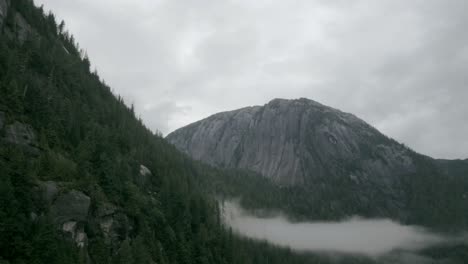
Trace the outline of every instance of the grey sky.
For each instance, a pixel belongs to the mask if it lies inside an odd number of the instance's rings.
[[[66,21],[67,27],[87,51],[93,64],[107,83],[129,103],[134,103],[137,111],[149,127],[166,133],[216,112],[252,105],[262,105],[274,98],[293,98],[306,97],[357,115],[390,136],[425,154],[441,158],[468,158],[468,19],[468,0],[310,0],[298,1],[234,0],[230,1],[212,0],[183,1],[175,0],[35,0]]]

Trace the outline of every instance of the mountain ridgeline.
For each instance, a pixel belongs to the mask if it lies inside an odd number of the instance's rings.
[[[319,219],[337,219],[355,214],[370,217],[389,217],[409,223],[425,224],[430,226],[467,227],[468,181],[468,170],[462,161],[449,161],[435,160],[414,152],[405,146],[387,137],[371,126],[355,116],[321,104],[311,100],[302,98],[295,100],[275,99],[263,106],[255,106],[216,114],[177,130],[167,136],[168,141],[179,149],[195,159],[223,168],[234,168],[248,170],[266,178],[269,183],[262,184],[271,186],[272,198],[251,198],[258,196],[253,189],[248,199],[259,200],[259,204],[266,203],[275,205],[300,217]],[[248,186],[239,189],[249,190]]]

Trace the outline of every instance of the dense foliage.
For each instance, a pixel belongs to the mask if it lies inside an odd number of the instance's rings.
[[[286,258],[290,263],[308,263],[309,258],[293,255],[289,250],[280,250],[268,245],[237,238],[223,228],[220,221],[216,202],[206,196],[198,187],[192,162],[177,151],[158,135],[151,133],[135,115],[132,108],[127,107],[121,98],[114,96],[109,87],[104,84],[96,73],[90,72],[90,63],[79,49],[72,36],[65,32],[63,24],[57,25],[52,14],[45,15],[28,0],[12,1],[4,30],[15,31],[14,13],[19,11],[36,33],[22,44],[15,38],[2,34],[0,41],[0,110],[5,116],[6,123],[19,122],[31,125],[36,132],[40,153],[34,156],[26,147],[2,142],[0,150],[0,263],[87,263],[89,259],[95,263],[212,263],[284,263]],[[122,230],[122,240],[117,249],[105,243],[96,223],[91,218],[85,228],[89,238],[88,253],[84,252],[62,234],[50,218],[44,201],[36,196],[38,181],[53,181],[65,183],[68,188],[80,190],[91,197],[92,207],[104,202],[110,202],[122,208],[132,223],[132,229]],[[144,186],[138,185],[135,179],[141,163],[152,171],[152,176]]]
[[[319,180],[313,185],[291,186],[280,186],[259,175],[250,172],[235,170],[205,170],[202,177],[203,185],[207,187],[217,195],[225,199],[241,198],[240,202],[244,207],[252,210],[263,209],[279,210],[289,215],[292,221],[317,220],[339,220],[355,215],[372,218],[387,217],[406,224],[419,225],[445,232],[456,232],[466,230],[468,226],[468,170],[465,162],[459,161],[450,162],[450,166],[445,165],[441,168],[432,159],[413,153],[413,160],[418,164],[416,172],[403,176],[402,191],[403,195],[400,201],[388,201],[380,190],[356,183],[347,177],[333,178],[329,177]],[[371,199],[363,199],[363,193]],[[203,170],[202,164],[200,170]]]
[[[318,257],[294,254],[289,250],[237,237],[223,227],[219,215],[217,202],[206,195],[200,187],[198,177],[203,177],[192,161],[177,151],[159,135],[155,135],[144,126],[141,120],[136,118],[132,107],[127,107],[95,73],[90,71],[90,63],[71,35],[65,31],[63,22],[57,25],[53,14],[44,14],[42,8],[36,8],[30,0],[14,0],[11,5],[0,39],[0,111],[8,124],[18,122],[32,126],[37,137],[39,152],[31,151],[31,147],[0,142],[0,263],[117,263],[313,263],[324,260]],[[69,189],[79,190],[90,197],[93,211],[100,204],[109,202],[123,209],[130,222],[119,230],[121,240],[118,246],[106,244],[98,225],[92,217],[86,222],[85,230],[88,236],[87,251],[79,247],[56,226],[50,216],[47,204],[38,194],[38,182],[45,181],[60,182]],[[23,44],[15,37],[17,28],[15,20],[16,13],[21,14],[34,31]],[[139,173],[140,164],[144,164],[152,173],[151,179],[143,185],[139,185],[136,178]]]

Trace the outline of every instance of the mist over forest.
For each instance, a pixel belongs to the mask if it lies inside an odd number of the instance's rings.
[[[403,225],[389,219],[366,219],[356,216],[340,221],[292,222],[287,216],[280,212],[269,212],[262,211],[261,216],[243,209],[236,200],[224,200],[221,204],[224,223],[238,234],[258,240],[263,240],[282,247],[290,248],[298,252],[311,252],[335,255],[363,255],[375,259],[385,259],[390,260],[396,258],[400,261],[431,261],[422,256],[418,256],[418,252],[424,249],[439,245],[459,243],[463,242],[462,236],[451,236],[432,232],[422,227]]]

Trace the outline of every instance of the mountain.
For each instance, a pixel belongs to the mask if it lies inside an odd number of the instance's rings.
[[[275,99],[263,106],[254,106],[217,114],[174,131],[165,138],[176,147],[193,158],[221,168],[234,168],[252,171],[268,180],[261,186],[268,186],[268,192],[274,197],[266,198],[259,195],[261,187],[246,193],[250,188],[240,180],[226,179],[233,186],[239,185],[238,191],[252,203],[271,204],[300,217],[319,219],[338,219],[357,214],[370,217],[390,217],[404,222],[438,226],[466,226],[468,222],[467,214],[447,217],[467,208],[465,200],[468,193],[468,170],[465,162],[435,160],[429,157],[416,153],[405,146],[387,137],[365,122],[355,116],[307,99],[302,98],[295,100]]]
[[[406,174],[416,169],[409,149],[386,137],[366,123],[353,115],[323,105],[314,101],[303,98],[296,100],[275,99],[263,106],[248,107],[233,111],[219,113],[175,131],[167,136],[168,141],[172,143],[180,150],[199,160],[221,167],[231,167],[252,170],[280,184],[293,185],[309,184],[320,178],[331,177],[348,177],[356,181],[368,181],[378,178],[388,184],[395,184],[395,178],[399,175]]]

